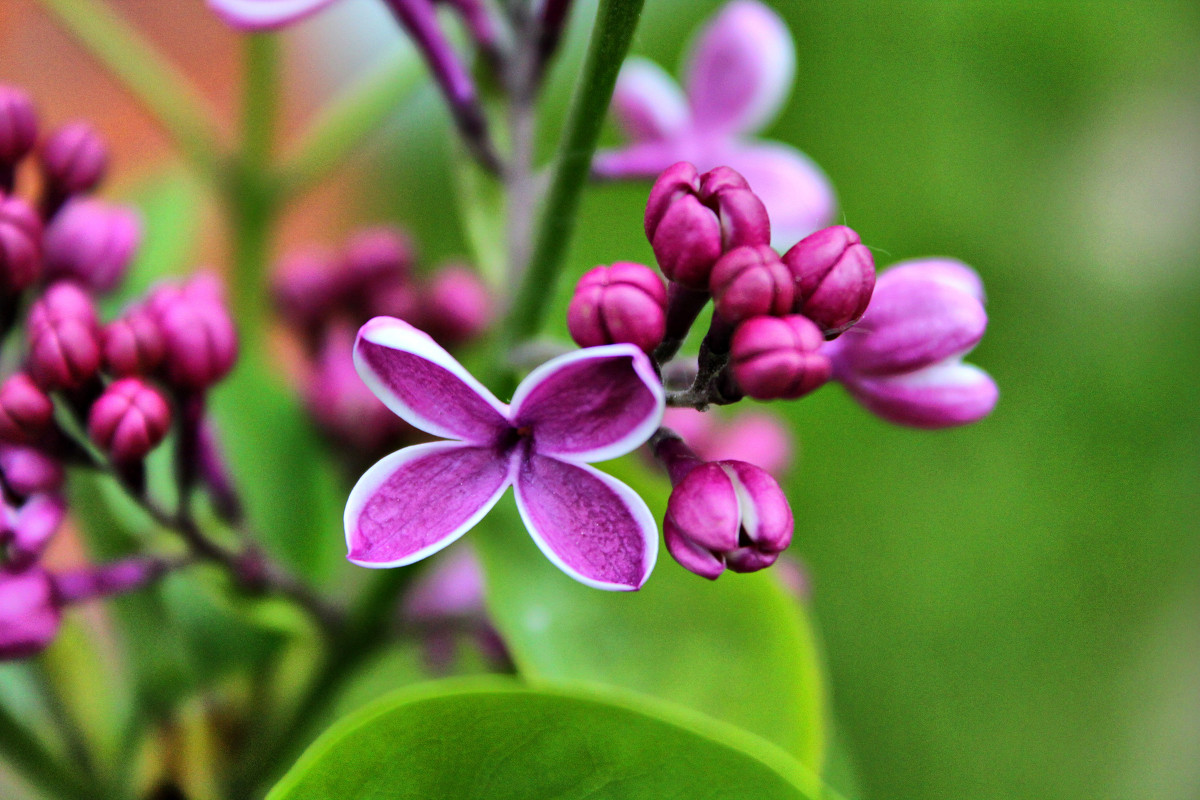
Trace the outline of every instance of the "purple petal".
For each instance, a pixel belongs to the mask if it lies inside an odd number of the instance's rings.
[[[998,400],[998,389],[992,378],[978,367],[951,360],[909,374],[880,378],[856,377],[845,381],[846,389],[871,412],[893,423],[921,428],[932,429],[963,425],[978,421],[990,413]]]
[[[658,541],[656,522],[644,501],[625,484],[587,465],[575,464],[535,454],[524,460],[517,472],[515,490],[518,509],[532,537],[544,554],[570,577],[595,588],[623,591],[636,590],[644,584],[656,562]]]
[[[809,234],[833,223],[837,204],[835,192],[829,179],[811,159],[791,146],[776,142],[760,140],[732,146],[725,151],[714,149],[712,153],[720,162],[740,172],[766,207],[771,221],[772,241],[781,250],[791,246]],[[705,159],[696,162],[697,168],[708,168]]]
[[[537,453],[583,462],[607,460],[628,453],[646,441],[660,423],[665,406],[665,394],[648,357],[633,344],[616,344],[578,350],[546,362],[528,375],[514,393],[511,415],[515,427],[531,429]]]
[[[299,20],[331,4],[335,0],[208,0],[208,6],[229,24],[242,30],[253,31],[269,29],[286,25]]]
[[[693,159],[696,151],[688,138],[684,137],[657,141],[647,141],[630,145],[621,149],[601,151],[594,158],[592,168],[596,175],[610,179],[654,179],[664,170],[676,163]]]
[[[479,522],[499,499],[509,484],[511,468],[509,461],[492,448],[440,442],[407,447],[382,459],[362,476],[349,495],[344,520],[350,561],[365,567],[380,568],[403,566],[425,558],[450,544]]]
[[[750,133],[761,129],[778,111],[785,101],[795,75],[795,48],[788,28],[775,12],[755,0],[736,0],[727,5],[704,29],[692,48],[687,72],[686,87],[696,128],[707,133]]]
[[[884,286],[894,282],[918,278],[937,281],[956,288],[972,296],[982,303],[987,299],[982,280],[976,271],[962,262],[951,258],[935,257],[914,259],[898,262],[881,275],[879,279]]]
[[[621,70],[613,97],[612,112],[616,121],[629,138],[635,142],[664,140],[676,137],[690,124],[690,112],[682,92],[675,80],[657,64],[646,59],[634,57],[626,60]]]
[[[24,658],[40,652],[53,641],[61,622],[61,614],[54,593],[52,581],[46,572],[38,567],[14,574],[0,568],[0,661]]]
[[[482,444],[491,443],[508,430],[507,408],[428,335],[408,323],[389,317],[378,317],[369,321],[360,329],[354,352],[355,364],[364,383],[393,411],[411,425],[436,436]]]

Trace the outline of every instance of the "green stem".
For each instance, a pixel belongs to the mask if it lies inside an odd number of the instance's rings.
[[[630,46],[645,0],[601,0],[583,68],[553,168],[550,186],[531,254],[507,320],[505,344],[512,346],[535,335],[540,328],[565,258],[575,225],[580,200],[620,68]]]
[[[401,52],[387,59],[335,99],[321,112],[296,144],[282,172],[283,193],[290,198],[294,198],[316,184],[343,164],[369,134],[375,131],[420,84],[425,73],[423,64],[412,48],[405,47]]]
[[[38,0],[46,12],[56,19],[99,61],[118,78],[143,107],[153,115],[172,137],[187,160],[207,177],[214,178],[220,168],[221,150],[216,129],[212,122],[216,115],[186,76],[150,42],[108,6],[95,0]]]
[[[74,768],[61,762],[2,705],[0,705],[0,750],[4,755],[6,761],[37,786],[54,796],[67,799],[93,796],[94,788],[79,779]]]

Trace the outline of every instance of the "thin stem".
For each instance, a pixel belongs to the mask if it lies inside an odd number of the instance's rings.
[[[281,173],[281,194],[292,199],[318,183],[344,163],[370,133],[374,132],[420,84],[423,75],[422,62],[415,52],[406,45],[400,52],[387,59],[322,109],[292,150]]]
[[[171,136],[186,159],[207,177],[212,178],[219,172],[222,151],[218,134],[212,121],[216,114],[183,73],[151,43],[107,5],[94,0],[38,0],[44,8],[99,61],[116,76],[144,108],[149,111]]]
[[[507,324],[507,345],[517,344],[537,333],[553,295],[574,228],[580,199],[621,65],[630,45],[645,0],[601,0],[582,71],[553,169],[549,192],[542,213],[528,267],[524,272]]]

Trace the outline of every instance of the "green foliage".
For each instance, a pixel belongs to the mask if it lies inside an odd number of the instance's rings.
[[[605,800],[680,797],[774,800],[813,798],[819,791],[811,775],[773,747],[737,730],[664,705],[581,688],[531,691],[511,682],[492,679],[426,684],[393,695],[338,723],[314,744],[269,796],[269,800],[428,800],[433,797],[460,800],[527,800],[537,798]]]

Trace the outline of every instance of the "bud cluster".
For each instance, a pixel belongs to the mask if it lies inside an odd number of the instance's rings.
[[[362,230],[350,238],[341,252],[316,248],[294,252],[283,259],[276,270],[273,288],[276,307],[287,325],[298,335],[306,354],[302,393],[312,418],[332,441],[352,447],[356,457],[373,458],[391,446],[409,430],[359,379],[352,358],[355,335],[362,323],[375,316],[398,317],[424,330],[449,349],[475,341],[491,324],[493,315],[492,297],[475,271],[461,264],[446,264],[426,278],[416,276],[413,248],[407,235],[393,227],[379,227]]]
[[[673,376],[687,375],[687,385],[668,394],[668,404],[697,411],[749,397],[763,401],[801,398],[835,379],[868,409],[891,422],[920,427],[942,427],[973,422],[988,414],[996,401],[995,385],[986,374],[960,360],[979,341],[987,324],[979,276],[960,263],[936,259],[897,266],[876,281],[874,258],[855,231],[843,225],[824,228],[801,239],[780,255],[771,245],[771,223],[765,205],[742,175],[727,166],[701,173],[686,161],[663,170],[649,193],[644,220],[645,232],[662,276],[648,266],[626,262],[596,267],[580,278],[568,311],[568,328],[581,347],[630,342],[651,355],[670,389]],[[687,568],[712,579],[725,570],[752,571],[771,564],[791,537],[791,513],[774,479],[744,458],[709,454],[703,439],[714,437],[710,428],[686,417],[671,420],[709,460],[703,460],[665,427],[654,450],[675,484],[664,527],[668,549]],[[674,360],[708,301],[712,301],[711,321],[695,361]],[[788,451],[760,429],[748,438],[739,453]]]

